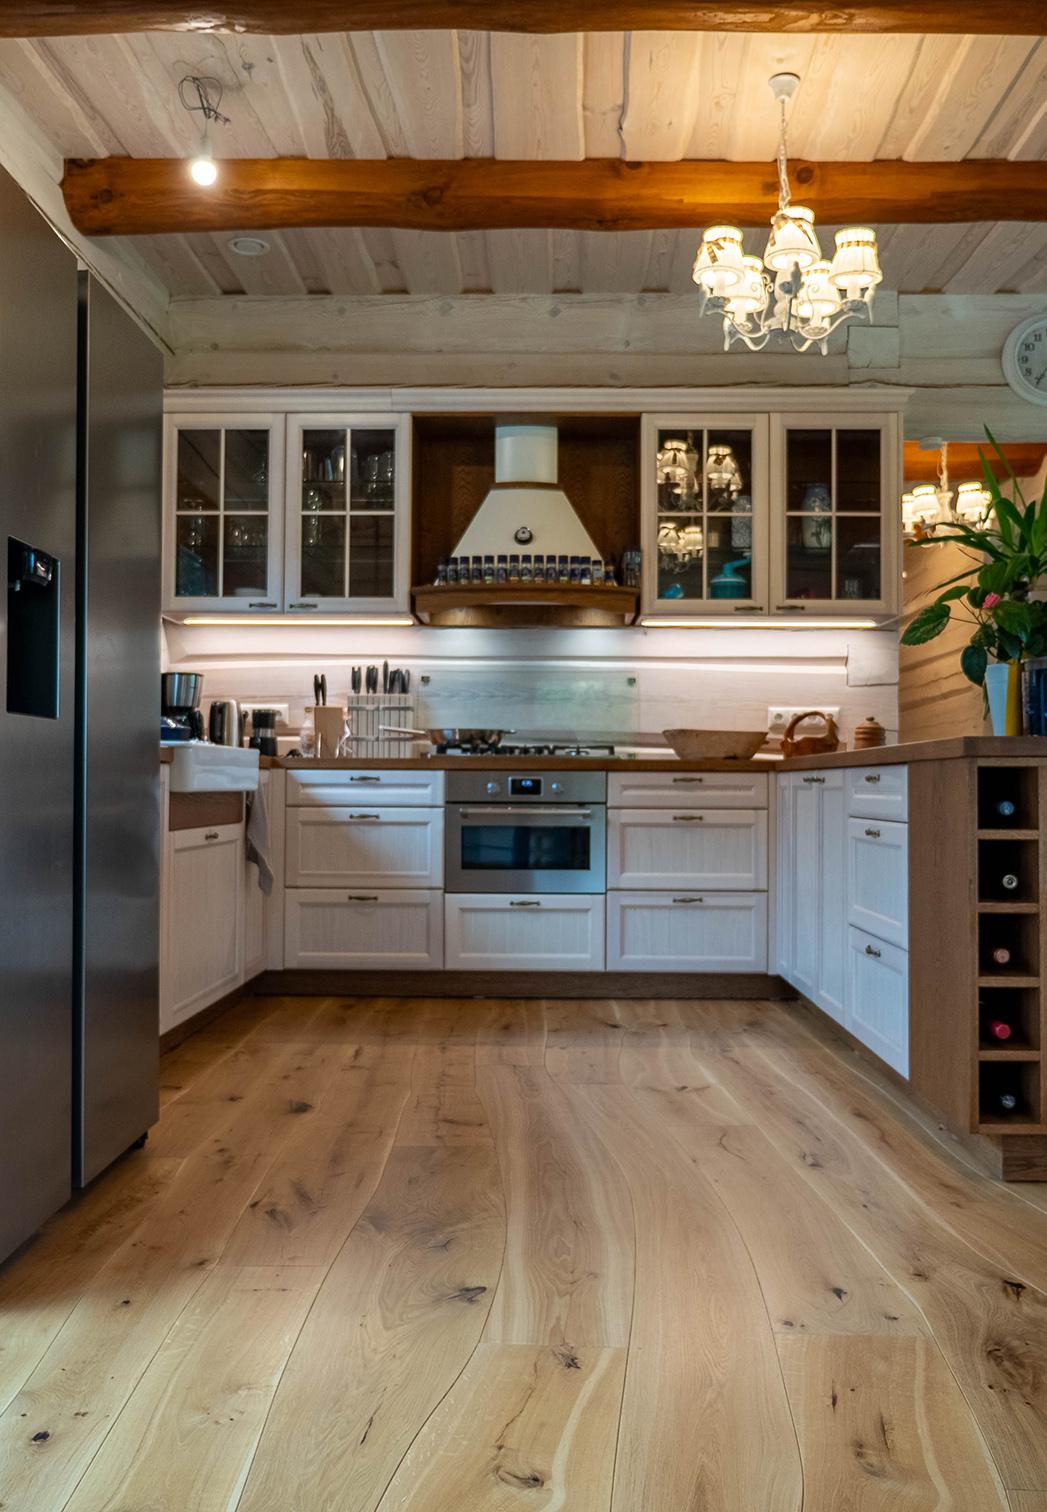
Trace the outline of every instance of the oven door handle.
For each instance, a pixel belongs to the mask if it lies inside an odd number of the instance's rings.
[[[592,818],[591,808],[573,808],[568,805],[552,807],[522,806],[502,806],[488,805],[483,807],[469,808],[458,808],[459,815],[463,817],[474,816],[487,817],[509,815],[554,816],[564,818]]]

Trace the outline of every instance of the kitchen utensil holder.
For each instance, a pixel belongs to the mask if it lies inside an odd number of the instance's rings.
[[[357,742],[354,748],[357,757],[365,759],[370,758],[406,757],[412,755],[412,741],[380,733],[379,725],[388,725],[407,730],[416,726],[415,701],[412,695],[396,694],[349,695],[347,702],[347,715],[352,735]]]

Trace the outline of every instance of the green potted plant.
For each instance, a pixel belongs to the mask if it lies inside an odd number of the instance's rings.
[[[1022,659],[1047,656],[1047,604],[1030,597],[1047,573],[1047,486],[1039,499],[1027,500],[1009,463],[986,426],[989,442],[1009,475],[1008,494],[1003,491],[984,453],[979,452],[989,501],[981,521],[956,520],[936,527],[935,534],[918,539],[921,546],[952,539],[970,552],[973,563],[968,570],[940,584],[938,596],[916,616],[901,637],[903,645],[920,645],[940,635],[951,619],[954,608],[962,608],[972,625],[972,635],[960,658],[962,672],[972,682],[986,689],[996,733],[1021,734],[1020,671]],[[1006,700],[1006,724],[1001,717],[1002,693]]]

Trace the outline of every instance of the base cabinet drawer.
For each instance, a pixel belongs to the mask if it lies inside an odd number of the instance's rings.
[[[608,806],[623,808],[665,808],[691,806],[711,808],[767,808],[769,795],[767,773],[724,772],[680,773],[664,772],[610,773],[608,779]]]
[[[286,969],[440,969],[443,965],[443,894],[436,890],[395,890],[349,893],[342,889],[298,889],[285,892],[285,965]]]
[[[245,866],[243,824],[232,824],[176,831],[167,837],[162,896],[162,924],[165,940],[160,1019],[161,1033],[234,989],[241,980],[241,942],[240,913]]]
[[[702,893],[693,892],[613,891],[607,894],[607,970],[715,972],[763,972],[767,970],[767,894],[758,892]]]
[[[624,889],[652,888],[656,889],[705,888],[719,890],[760,891],[767,887],[767,813],[761,810],[695,809],[667,808],[610,810],[608,814],[608,887]]]
[[[442,887],[443,881],[444,810],[440,809],[383,807],[364,803],[352,808],[299,807],[287,810],[286,886],[291,887],[360,887],[385,889]]]
[[[603,895],[527,895],[447,894],[445,902],[446,969],[471,970],[604,970],[605,901]]]
[[[341,807],[348,806],[437,807],[444,803],[445,772],[430,769],[314,770],[292,768],[288,772],[286,792],[287,807]]]
[[[907,765],[901,764],[848,769],[846,773],[848,792],[848,813],[850,817],[875,818],[905,823],[908,819],[907,790]]]
[[[852,926],[848,931],[848,1009],[845,1028],[904,1077],[909,1074],[908,953]]]
[[[847,822],[847,879],[848,923],[902,949],[908,949],[908,824],[850,818]]]

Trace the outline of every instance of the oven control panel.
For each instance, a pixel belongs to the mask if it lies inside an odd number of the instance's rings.
[[[511,797],[542,797],[544,788],[544,777],[519,776],[509,778],[509,791]]]
[[[489,768],[485,771],[469,771],[453,770],[447,772],[446,796],[448,803],[469,802],[602,803],[606,801],[606,774],[602,772],[582,771],[529,772],[494,772]]]

